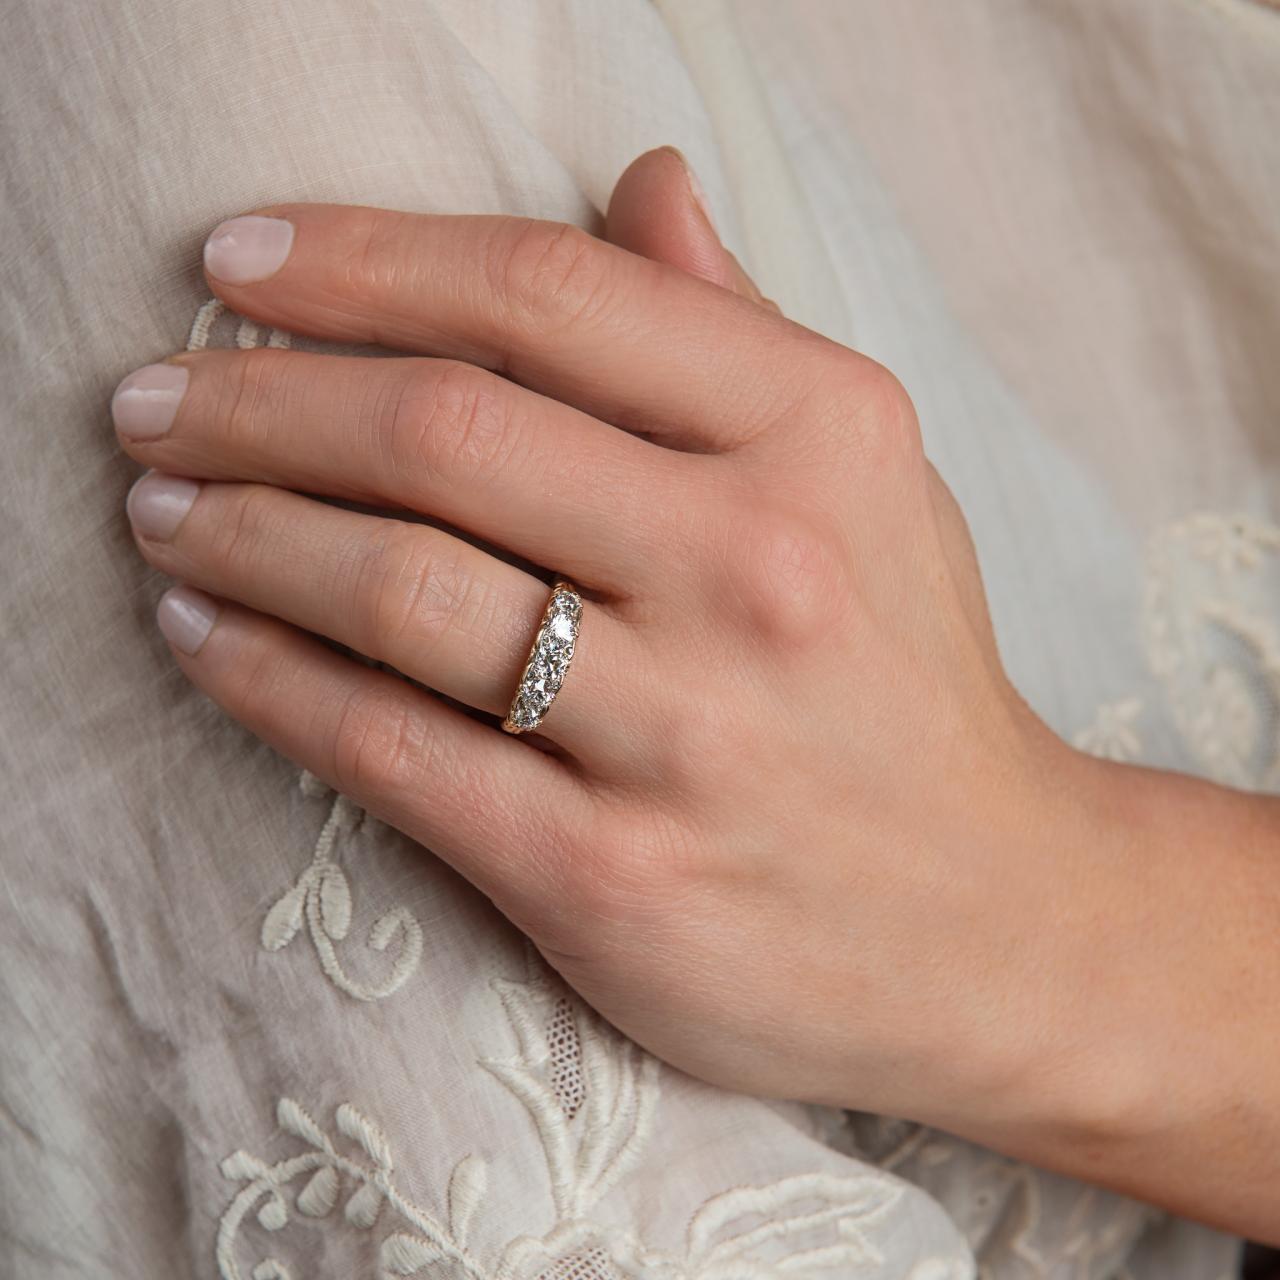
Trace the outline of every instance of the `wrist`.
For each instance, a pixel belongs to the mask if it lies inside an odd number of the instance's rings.
[[[1040,800],[1046,817],[1032,855],[1043,869],[1045,904],[1018,981],[1005,987],[1011,1029],[985,1063],[991,1083],[986,1096],[939,1122],[939,1126],[1008,1154],[1237,1230],[1257,1230],[1257,1209],[1208,1192],[1216,1159],[1227,1167],[1253,1163],[1259,1176],[1275,1177],[1280,1130],[1280,1081],[1274,1072],[1275,1012],[1273,981],[1280,955],[1268,917],[1273,916],[1280,842],[1280,801],[1236,792],[1181,775],[1101,761],[1064,747],[1055,757],[1053,794]]]
[[[912,1038],[893,1053],[896,1067],[885,1082],[890,1096],[875,1099],[874,1109],[926,1123],[1001,1150],[1025,1154],[1028,1145],[1069,1141],[1087,1144],[1137,1123],[1145,1109],[1145,1073],[1116,1051],[1103,1026],[1116,1012],[1122,977],[1111,970],[1108,935],[1121,923],[1107,919],[1109,905],[1133,900],[1135,893],[1121,885],[1128,799],[1123,792],[1128,770],[1077,752],[1038,723],[1026,723],[1016,751],[1002,752],[1000,772],[969,792],[966,838],[945,845],[957,892],[938,901],[950,918],[939,939],[946,947],[945,961],[917,1011]]]

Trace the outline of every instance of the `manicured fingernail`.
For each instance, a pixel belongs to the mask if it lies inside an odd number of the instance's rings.
[[[231,285],[243,285],[262,281],[274,274],[286,261],[293,243],[294,227],[288,220],[254,215],[233,218],[217,226],[206,241],[203,254],[205,270],[214,277]]]
[[[145,537],[166,540],[172,536],[191,507],[199,491],[199,483],[180,477],[149,471],[134,484],[127,497],[126,508],[129,519],[135,531]]]
[[[160,363],[144,366],[125,377],[115,390],[111,403],[112,418],[118,434],[137,439],[151,439],[165,434],[171,427],[189,381],[189,371],[183,366]]]
[[[169,589],[160,600],[157,610],[157,623],[163,635],[175,647],[189,656],[196,654],[207,638],[215,622],[218,610],[217,602],[204,593],[185,585]]]
[[[683,164],[691,198],[706,219],[712,230],[716,231],[716,224],[704,189],[692,167],[683,153],[677,151]]]

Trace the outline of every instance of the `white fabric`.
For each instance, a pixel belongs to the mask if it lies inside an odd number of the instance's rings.
[[[425,210],[494,210],[597,224],[613,180],[639,150],[674,141],[698,169],[729,243],[786,311],[889,363],[918,401],[930,449],[972,521],[1008,666],[1034,707],[1082,746],[1256,786],[1276,784],[1280,666],[1276,451],[1280,156],[1275,129],[1280,16],[1241,0],[981,0],[961,5],[529,2],[142,0],[95,8],[10,0],[0,97],[5,139],[3,248],[5,489],[4,898],[0,900],[0,1272],[15,1276],[280,1276],[403,1274],[538,1277],[848,1275],[960,1280],[980,1261],[987,1275],[1217,1280],[1231,1272],[1233,1241],[910,1125],[747,1099],[700,1085],[639,1055],[557,986],[491,908],[432,857],[304,778],[205,703],[173,668],[151,618],[160,584],[134,554],[122,511],[133,468],[116,450],[105,402],[126,371],[193,342],[284,342],[204,306],[198,244],[220,217],[278,199],[331,199]]]

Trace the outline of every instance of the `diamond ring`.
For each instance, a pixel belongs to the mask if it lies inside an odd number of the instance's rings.
[[[556,578],[509,711],[501,727],[512,734],[535,730],[546,714],[562,684],[574,651],[582,612],[582,600],[573,585],[564,578]]]

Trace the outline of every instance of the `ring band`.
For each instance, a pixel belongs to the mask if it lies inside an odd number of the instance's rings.
[[[508,714],[502,725],[503,730],[516,734],[536,729],[545,716],[561,686],[573,655],[582,613],[582,599],[568,580],[558,576],[553,586]]]

